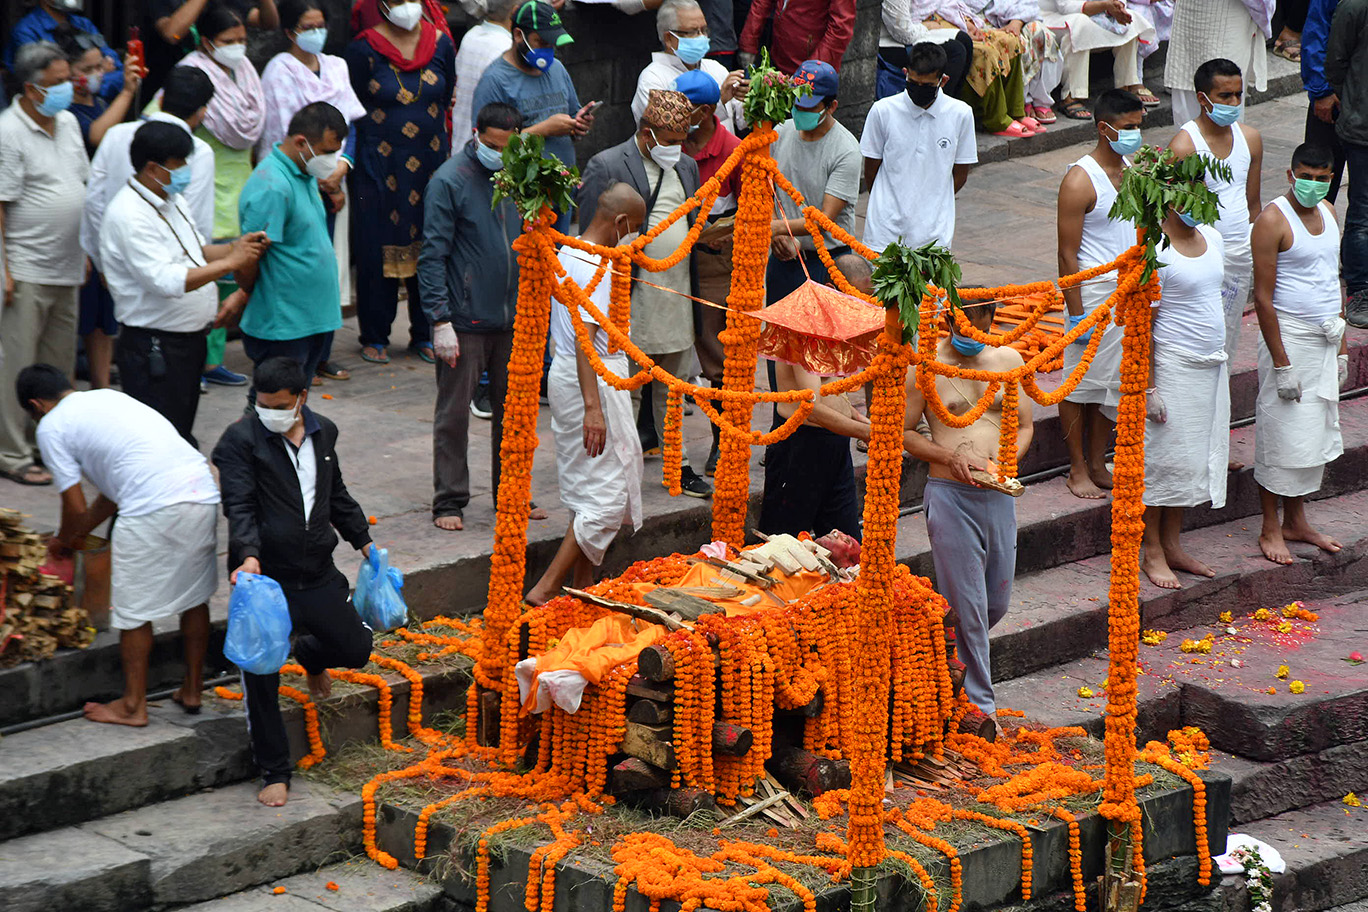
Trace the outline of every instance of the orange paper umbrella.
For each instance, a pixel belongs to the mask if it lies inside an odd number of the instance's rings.
[[[796,290],[779,301],[760,310],[756,314],[764,321],[759,350],[761,355],[796,365],[816,374],[829,375],[849,375],[868,366],[873,356],[877,334],[884,328],[884,309],[809,279]]]

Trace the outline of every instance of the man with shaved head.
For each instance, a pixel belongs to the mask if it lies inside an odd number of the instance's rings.
[[[613,388],[596,375],[586,348],[591,346],[608,369],[621,377],[632,372],[624,351],[609,353],[608,336],[595,315],[577,305],[576,314],[588,338],[577,339],[575,323],[565,303],[553,299],[550,332],[554,353],[547,384],[562,501],[572,513],[571,523],[550,566],[526,597],[529,603],[539,606],[557,595],[568,575],[576,588],[592,585],[594,572],[621,527],[630,522],[635,530],[640,527],[642,458],[630,393]],[[627,183],[615,182],[598,195],[592,218],[579,239],[589,244],[612,248],[639,230],[646,216],[646,205],[640,194]],[[603,259],[567,243],[558,254],[566,275],[566,286],[589,287]],[[589,298],[602,317],[608,315],[612,278],[604,275]]]

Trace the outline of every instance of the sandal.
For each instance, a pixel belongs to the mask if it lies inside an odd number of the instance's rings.
[[[429,364],[434,364],[436,359],[433,347],[431,343],[417,343],[409,346],[409,352],[415,354],[425,362]]]
[[[1028,113],[1037,121],[1043,125],[1050,125],[1056,123],[1057,118],[1053,111],[1049,106],[1033,105]]]
[[[1301,45],[1299,41],[1279,39],[1274,43],[1273,50],[1273,54],[1295,63],[1299,63],[1301,59]]]
[[[1035,132],[1021,123],[1014,120],[1005,130],[993,132],[993,135],[1008,138],[1023,138],[1034,136]]]
[[[36,463],[29,463],[14,471],[0,470],[0,476],[21,485],[30,486],[44,486],[53,484],[53,476]]]
[[[383,346],[364,346],[361,350],[360,354],[363,360],[371,363],[382,364],[386,364],[390,363],[390,359]]]
[[[1020,124],[1034,134],[1045,133],[1046,129],[1040,122],[1033,117],[1027,115],[1017,119]]]
[[[1084,102],[1077,99],[1069,98],[1060,102],[1061,108],[1061,113],[1068,118],[1083,121],[1089,121],[1093,119],[1093,115]]]
[[[1161,103],[1160,99],[1151,92],[1147,87],[1141,86],[1134,93],[1146,108],[1158,107]]]

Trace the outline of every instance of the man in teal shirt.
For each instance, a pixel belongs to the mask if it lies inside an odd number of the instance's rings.
[[[237,283],[249,295],[241,316],[244,351],[256,366],[270,357],[285,356],[300,363],[310,378],[323,357],[330,334],[341,327],[341,304],[336,260],[317,180],[332,173],[347,133],[347,124],[341,113],[329,103],[317,102],[304,107],[289,121],[288,134],[256,168],[239,195],[240,224],[266,233],[271,245],[255,266],[236,272]],[[234,307],[230,303],[220,314],[219,324],[232,319]]]

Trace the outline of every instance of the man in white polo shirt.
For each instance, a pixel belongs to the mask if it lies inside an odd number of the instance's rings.
[[[202,667],[209,636],[208,600],[216,588],[216,521],[220,496],[205,457],[185,443],[162,416],[123,393],[110,389],[73,391],[64,370],[41,362],[21,370],[13,388],[17,403],[38,423],[37,442],[61,493],[61,525],[48,548],[57,553],[68,552],[117,511],[111,542],[111,626],[119,631],[125,686],[123,696],[107,703],[88,702],[83,710],[90,721],[136,726],[147,726],[146,691],[148,662],[153,643],[153,622],[179,616],[186,666],[183,685],[172,697],[189,714],[199,713],[202,687]],[[97,499],[88,506],[81,482],[83,474],[98,489]]]
[[[877,100],[867,116],[861,142],[866,184],[870,189],[863,242],[877,252],[896,240],[914,249],[931,241],[948,248],[952,245],[955,223],[955,195],[966,181],[970,165],[977,162],[973,115],[968,105],[943,93],[946,53],[941,45],[925,42],[913,46],[908,55],[905,92]]]

